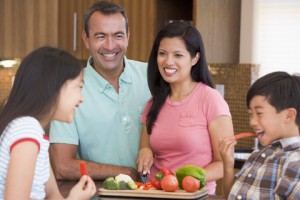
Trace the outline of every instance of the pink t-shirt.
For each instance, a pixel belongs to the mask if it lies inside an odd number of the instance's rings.
[[[178,168],[188,164],[201,167],[205,167],[213,161],[213,155],[208,128],[209,123],[217,117],[222,115],[231,116],[228,104],[226,102],[217,90],[213,89],[200,82],[190,95],[181,102],[173,102],[168,96],[154,124],[150,138],[150,142],[154,152],[154,162],[151,168],[148,178],[150,180],[162,167],[168,167],[175,171]],[[146,118],[151,105],[151,99],[147,104],[141,119],[144,124],[146,124]],[[216,182],[211,182],[206,184],[210,194],[215,194]]]

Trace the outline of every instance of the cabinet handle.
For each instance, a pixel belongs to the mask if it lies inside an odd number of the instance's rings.
[[[73,51],[75,52],[77,49],[77,14],[78,13],[74,12],[73,17]]]

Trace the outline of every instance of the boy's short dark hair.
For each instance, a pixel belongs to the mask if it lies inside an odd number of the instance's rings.
[[[297,111],[296,122],[299,127],[300,125],[300,74],[291,75],[286,72],[277,71],[277,72],[270,73],[258,79],[250,88],[247,94],[246,102],[249,109],[250,105],[250,102],[253,97],[258,95],[261,96],[266,96],[267,100],[276,110],[278,112],[288,108],[295,108]]]

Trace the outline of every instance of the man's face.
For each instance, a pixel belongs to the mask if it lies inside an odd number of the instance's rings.
[[[108,73],[119,72],[123,70],[123,59],[126,53],[127,48],[129,40],[129,34],[126,33],[126,22],[124,16],[120,13],[113,14],[109,15],[104,15],[99,12],[94,12],[91,16],[89,20],[89,38],[83,31],[83,38],[86,48],[89,49],[94,61],[94,69],[100,73]]]

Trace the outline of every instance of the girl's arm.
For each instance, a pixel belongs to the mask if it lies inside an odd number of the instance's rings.
[[[66,200],[70,199],[71,200],[87,200],[91,199],[96,192],[96,187],[94,182],[91,178],[87,176],[84,176],[80,178],[80,180],[71,190],[68,197],[67,196]],[[51,167],[50,174],[50,178],[48,181],[46,185],[46,199],[51,200],[51,199],[56,200],[62,200],[64,199],[61,194],[59,190]],[[79,167],[78,165],[78,169],[79,171]]]
[[[5,188],[5,199],[29,199],[33,181],[35,166],[36,161],[39,149],[37,144],[31,141],[24,141],[17,144],[12,148],[10,155],[10,159],[8,168],[7,172],[7,176]]]
[[[223,164],[219,151],[219,139],[226,137],[233,137],[234,133],[233,130],[233,126],[232,122],[231,117],[227,116],[222,116],[218,117],[209,124],[208,129],[210,136],[212,147],[213,153],[213,157],[214,159],[212,163],[208,165],[204,168],[206,172],[206,178],[207,182],[214,181],[223,178]]]
[[[52,167],[50,167],[50,177],[46,184],[45,189],[46,187],[46,199],[64,199],[60,193],[59,189],[58,188],[56,180],[53,173]]]
[[[142,128],[142,132],[140,142],[140,148],[139,152],[136,163],[137,161],[138,171],[139,173],[148,172],[150,169],[153,163],[153,153],[151,147],[150,141],[150,137],[147,131],[146,125],[143,124]]]

